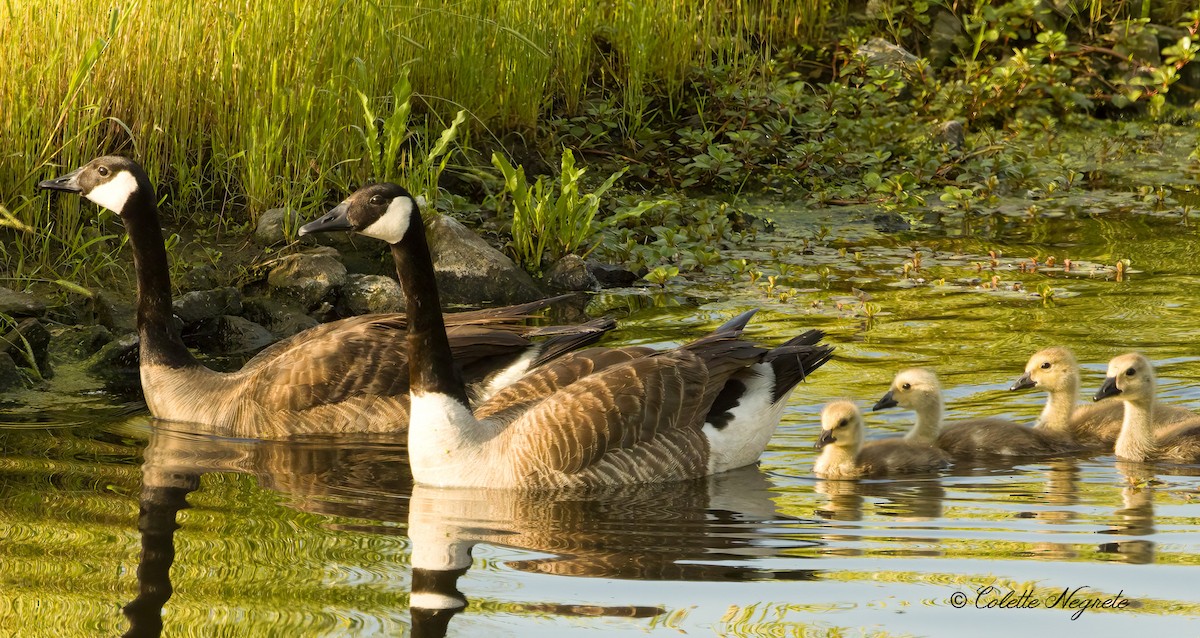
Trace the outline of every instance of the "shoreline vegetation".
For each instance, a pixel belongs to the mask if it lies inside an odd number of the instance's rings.
[[[1094,163],[1127,151],[1118,141],[1083,158],[1055,141],[1060,130],[1115,119],[1140,127],[1129,139],[1156,135],[1161,126],[1194,126],[1200,117],[1200,13],[1189,1],[1056,3],[1027,0],[941,4],[926,2],[823,3],[806,0],[604,3],[545,0],[469,0],[457,3],[317,3],[249,5],[220,1],[193,6],[150,0],[85,11],[64,0],[36,3],[19,0],[0,8],[0,47],[7,62],[0,74],[0,227],[4,275],[16,289],[49,282],[71,294],[129,274],[122,233],[96,220],[92,208],[35,193],[35,181],[105,153],[129,154],[143,164],[158,189],[168,226],[188,229],[211,262],[216,240],[249,236],[263,211],[285,207],[307,220],[362,183],[397,180],[489,236],[534,275],[563,254],[589,252],[648,271],[650,282],[721,263],[720,253],[701,248],[706,242],[757,229],[728,214],[735,206],[690,200],[686,193],[704,192],[728,201],[740,194],[767,191],[824,204],[863,204],[916,220],[932,205],[970,212],[1007,193],[1072,188]],[[652,244],[664,228],[680,233],[665,246]],[[529,247],[531,232],[560,239]]]

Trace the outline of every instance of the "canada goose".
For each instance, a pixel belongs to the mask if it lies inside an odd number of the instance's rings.
[[[930,444],[911,441],[901,437],[895,437],[865,442],[865,427],[861,413],[852,401],[840,400],[826,404],[821,413],[821,434],[815,446],[821,453],[814,465],[814,473],[824,479],[848,479],[864,477],[880,477],[898,474],[934,472],[949,465],[949,458],[946,453]]]
[[[412,423],[409,433],[410,462],[415,481],[427,485],[514,488],[541,488],[674,481],[717,473],[755,462],[773,432],[793,386],[830,358],[832,348],[813,344],[822,335],[812,330],[770,351],[738,339],[740,331],[718,332],[676,349],[648,353],[646,348],[592,349],[574,352],[528,374],[471,410],[462,383],[453,373],[443,320],[438,312],[438,293],[421,213],[412,196],[397,184],[385,183],[361,188],[322,218],[302,227],[302,233],[348,229],[390,243],[407,301],[411,365]]]
[[[995,456],[1037,456],[1050,455],[1078,449],[1067,435],[1028,427],[1003,419],[991,417],[972,419],[942,426],[943,402],[941,387],[935,374],[927,369],[914,368],[905,370],[897,374],[889,390],[874,406],[874,410],[898,406],[916,411],[916,423],[905,439],[933,443],[956,459]]]
[[[1200,416],[1179,422],[1156,433],[1152,426],[1154,420],[1156,380],[1152,364],[1142,354],[1130,353],[1114,357],[1109,364],[1106,379],[1094,397],[1095,401],[1117,396],[1124,404],[1124,417],[1113,453],[1120,459],[1139,462],[1159,460],[1176,463],[1200,463]]]
[[[168,262],[153,188],[143,169],[129,158],[105,155],[62,177],[41,182],[38,187],[79,194],[122,217],[132,245],[138,289],[137,309],[142,387],[150,413],[161,419],[206,424],[222,435],[273,438],[315,433],[402,432],[407,424],[408,401],[407,352],[405,341],[406,317],[402,314],[365,315],[317,326],[266,348],[237,372],[219,373],[202,366],[187,349],[173,323]],[[602,320],[576,335],[561,335],[550,341],[534,343],[515,333],[523,328],[509,324],[544,305],[544,301],[503,309],[460,314],[449,320],[455,325],[450,343],[468,381],[481,384],[480,395],[487,395],[535,365],[598,339],[612,324]]]
[[[1031,357],[1023,375],[1010,387],[1012,391],[1036,387],[1048,392],[1048,399],[1035,427],[1068,434],[1080,446],[1089,449],[1112,450],[1120,431],[1123,417],[1123,405],[1119,402],[1105,402],[1089,404],[1079,404],[1080,369],[1073,354],[1069,349],[1057,346],[1040,350]],[[1158,429],[1197,416],[1194,412],[1183,408],[1163,404],[1155,399],[1154,426]]]

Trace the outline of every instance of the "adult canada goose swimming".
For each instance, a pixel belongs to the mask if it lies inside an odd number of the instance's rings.
[[[933,443],[956,459],[965,458],[1007,456],[1039,456],[1056,454],[1078,449],[1077,445],[1065,434],[1027,427],[1004,419],[991,417],[972,419],[943,426],[942,417],[944,408],[941,387],[935,374],[927,369],[915,368],[902,371],[896,375],[890,389],[872,408],[876,410],[898,406],[916,411],[916,423],[905,439]]]
[[[1106,402],[1087,404],[1079,404],[1080,369],[1072,352],[1065,347],[1050,347],[1037,352],[1030,359],[1023,374],[1009,389],[1016,390],[1036,387],[1048,392],[1048,399],[1035,427],[1068,434],[1076,443],[1085,448],[1111,451],[1120,432],[1124,411],[1121,402]],[[1155,399],[1154,428],[1159,429],[1184,420],[1197,417],[1196,413],[1182,408],[1163,404]]]
[[[929,443],[909,440],[903,437],[894,437],[864,442],[865,427],[861,413],[853,401],[839,400],[826,405],[821,412],[821,434],[815,447],[822,450],[814,465],[814,473],[825,479],[848,479],[864,477],[872,478],[899,474],[935,472],[948,466],[950,458],[946,453]]]
[[[412,196],[398,185],[387,183],[361,188],[324,217],[303,227],[302,232],[352,230],[390,243],[408,305],[412,404],[409,450],[413,477],[419,483],[444,486],[535,488],[674,481],[721,472],[755,462],[771,436],[794,385],[830,358],[832,348],[815,344],[822,334],[812,330],[771,351],[738,339],[740,330],[720,331],[679,348],[654,352],[646,348],[590,349],[571,353],[524,376],[472,410],[460,380],[454,376],[442,316],[437,312],[438,294],[422,216]]]
[[[1120,459],[1142,462],[1159,460],[1176,463],[1200,463],[1200,415],[1188,420],[1181,421],[1155,432],[1153,426],[1154,422],[1156,380],[1152,364],[1142,354],[1130,353],[1114,357],[1109,364],[1106,379],[1094,397],[1095,401],[1117,396],[1124,404],[1124,415],[1120,433],[1113,452]]]
[[[38,187],[78,194],[119,215],[129,235],[137,281],[137,320],[142,388],[150,413],[157,418],[203,424],[226,436],[276,438],[312,433],[403,432],[407,423],[408,401],[406,318],[403,314],[365,315],[317,326],[266,348],[237,372],[219,373],[204,367],[188,350],[173,323],[168,262],[153,188],[141,166],[128,158],[105,155],[62,177],[41,182]],[[544,305],[544,301],[501,309],[453,315],[450,345],[467,380],[482,386],[481,393],[488,394],[530,368],[599,338],[613,324],[600,320],[576,334],[564,334],[536,344],[517,333],[524,329],[515,322]]]

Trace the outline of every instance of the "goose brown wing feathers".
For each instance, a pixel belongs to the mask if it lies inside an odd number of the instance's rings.
[[[634,359],[580,378],[530,407],[512,423],[508,432],[508,449],[512,450],[515,472],[522,475],[538,475],[562,478],[550,481],[570,483],[573,477],[616,471],[656,477],[682,479],[708,473],[708,442],[701,429],[709,406],[730,375],[760,359],[765,350],[730,337],[712,337],[676,349]]]

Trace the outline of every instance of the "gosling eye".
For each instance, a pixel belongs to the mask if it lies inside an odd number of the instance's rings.
[[[370,198],[369,203],[372,205],[379,206],[385,204],[385,198],[381,195],[375,195]]]
[[[904,390],[910,390],[911,388],[911,384],[909,383],[905,383],[900,387]]]
[[[1126,372],[1127,377],[1128,376],[1135,376],[1136,374],[1136,369],[1132,367],[1130,367]]]
[[[110,174],[110,170],[105,166],[102,165],[97,168],[97,172],[101,177],[106,177]]]
[[[839,428],[843,427],[847,425],[849,421],[847,417],[843,417],[843,418],[839,420],[835,427]]]
[[[1040,369],[1050,369],[1051,367],[1051,363],[1047,361],[1043,363],[1040,367],[1042,368]]]

